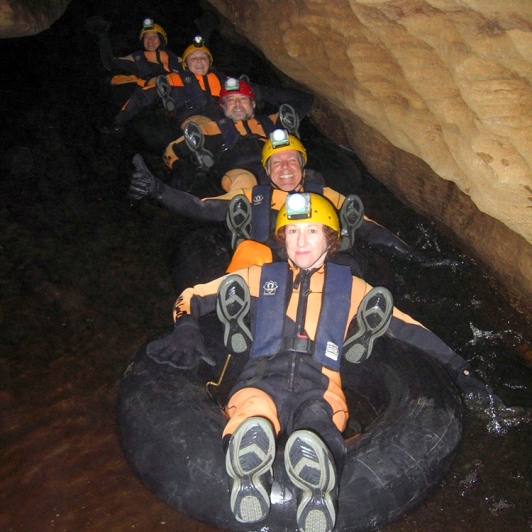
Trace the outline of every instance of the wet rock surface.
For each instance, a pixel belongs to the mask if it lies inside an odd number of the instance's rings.
[[[3,119],[0,193],[2,302],[0,352],[0,529],[5,530],[215,530],[173,510],[147,490],[131,471],[122,454],[116,431],[116,395],[121,375],[139,344],[170,322],[172,304],[178,294],[172,269],[184,238],[199,224],[171,215],[150,201],[132,203],[126,196],[133,153],[141,152],[153,170],[166,179],[160,159],[161,128],[144,128],[140,120],[122,137],[103,136],[98,130],[115,112],[93,38],[82,29],[87,17],[99,13],[113,20],[117,44],[129,52],[135,45],[136,27],[145,14],[119,4],[104,8],[96,2],[73,1],[63,18],[48,31],[35,37],[0,42],[5,61],[25,67],[11,68],[0,103]],[[525,530],[532,525],[530,513],[531,374],[530,325],[500,297],[496,284],[447,237],[399,203],[359,165],[357,159],[324,140],[308,122],[303,132],[313,167],[319,167],[340,191],[360,193],[369,215],[426,253],[441,253],[466,263],[463,269],[429,269],[393,262],[361,246],[355,251],[370,282],[384,284],[395,294],[397,306],[430,327],[472,364],[510,407],[498,412],[469,409],[466,414],[462,447],[442,485],[419,510],[385,530]],[[193,21],[198,12],[177,12],[173,6],[152,15],[169,18],[171,40],[179,52],[195,32]],[[211,47],[225,69],[235,68],[236,48],[214,36]],[[242,70],[254,76],[255,57],[244,57]],[[272,73],[257,74],[276,81]]]

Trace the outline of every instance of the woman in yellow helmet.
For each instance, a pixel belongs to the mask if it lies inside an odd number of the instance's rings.
[[[148,80],[161,74],[168,73],[175,69],[179,69],[181,60],[177,55],[167,49],[168,37],[164,28],[149,18],[145,19],[139,34],[139,39],[143,46],[142,50],[133,52],[125,56],[115,57],[110,42],[108,32],[111,24],[100,17],[91,17],[86,24],[87,29],[98,37],[100,49],[100,54],[103,65],[108,71],[121,71],[112,80],[112,84],[135,83],[142,87],[146,84]]]
[[[220,93],[228,76],[213,67],[213,56],[202,37],[198,35],[182,54],[182,68],[175,70],[169,74],[158,77],[156,81],[157,92],[161,99],[166,110],[173,113],[176,121],[182,130],[190,120],[200,124],[206,121],[218,119],[224,117],[219,105]]]
[[[185,289],[174,304],[175,328],[169,335],[149,343],[145,352],[156,362],[184,369],[194,368],[201,359],[214,364],[205,347],[197,319],[215,310],[224,328],[224,343],[231,354],[249,356],[229,394],[225,410],[228,420],[223,431],[222,444],[226,454],[225,465],[231,487],[230,506],[235,519],[242,523],[259,523],[267,518],[271,508],[270,494],[278,436],[287,437],[284,449],[284,467],[287,475],[278,480],[288,489],[287,481],[299,492],[295,520],[299,531],[332,532],[336,521],[338,488],[346,454],[346,445],[343,435],[349,414],[342,386],[341,369],[342,355],[350,363],[363,362],[370,356],[375,340],[389,330],[390,335],[445,363],[448,369],[461,376],[464,391],[474,389],[488,398],[491,389],[474,377],[468,364],[432,332],[393,306],[393,298],[386,288],[373,288],[361,278],[353,276],[349,268],[329,261],[339,242],[340,224],[334,207],[325,197],[312,193],[295,193],[288,196],[277,217],[275,232],[288,257],[288,261],[248,267],[210,282]],[[358,329],[348,338],[349,325],[356,318]]]

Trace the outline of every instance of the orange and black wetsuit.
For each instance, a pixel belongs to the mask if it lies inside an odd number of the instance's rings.
[[[123,57],[115,57],[110,42],[108,32],[98,33],[100,55],[104,68],[110,71],[117,72],[111,79],[111,84],[116,86],[121,85],[128,87],[131,95],[128,101],[124,104],[123,109],[114,117],[114,125],[122,126],[144,107],[152,102],[147,99],[142,90],[146,86],[159,75],[164,75],[181,68],[181,59],[168,49],[160,47],[155,51],[140,50]],[[131,85],[134,89],[129,89]]]
[[[199,124],[207,119],[216,120],[223,117],[223,111],[220,106],[219,101],[219,95],[227,77],[224,73],[211,70],[205,75],[195,74],[187,70],[172,72],[166,76],[171,87],[170,95],[174,102],[176,107],[174,114],[175,119],[182,130],[190,119]]]
[[[115,71],[118,73],[112,78],[111,83],[115,85],[127,83],[134,83],[143,88],[148,80],[157,76],[165,74],[181,68],[181,61],[179,57],[168,49],[159,47],[156,51],[139,50],[123,57],[115,57],[109,38],[108,32],[98,33],[100,57],[104,68],[109,71]]]
[[[259,182],[266,182],[268,179],[260,159],[262,148],[270,133],[278,126],[277,122],[278,114],[268,116],[254,117],[247,120],[234,122],[224,117],[218,121],[210,120],[199,125],[205,137],[205,146],[214,156],[215,165],[212,171],[220,181],[223,189],[229,191],[238,188],[249,187]],[[165,164],[174,171],[179,171],[181,160],[189,156],[190,152],[184,141],[184,137],[180,137],[166,148],[163,157]],[[226,140],[220,121],[232,130],[234,140],[229,144]]]
[[[229,420],[224,431],[224,437],[232,434],[245,419],[255,416],[264,417],[270,421],[277,435],[282,429],[288,433],[303,428],[316,431],[331,449],[340,473],[345,451],[345,445],[342,434],[349,416],[341,380],[341,357],[342,347],[350,322],[355,316],[360,303],[372,287],[362,279],[352,276],[348,267],[327,263],[316,270],[301,270],[292,264],[284,262],[262,266],[254,266],[234,272],[242,277],[249,288],[251,299],[250,322],[254,340],[249,358],[231,391],[226,409]],[[388,334],[413,346],[438,359],[449,359],[459,356],[438,337],[409,316],[394,307],[393,315]],[[188,313],[197,318],[215,310],[217,292],[223,278],[185,289],[174,305],[174,319]]]
[[[111,64],[113,69],[123,73],[117,74],[111,79],[111,84],[116,85],[127,83],[136,83],[141,88],[147,86],[150,81],[160,75],[168,74],[174,70],[181,68],[180,64],[179,57],[169,50],[163,50],[159,49],[155,51],[138,51],[123,57],[113,58]]]
[[[247,120],[233,121],[225,117],[218,120],[203,121],[198,124],[205,138],[205,148],[213,154],[215,163],[214,172],[221,179],[222,187],[225,191],[252,186],[257,183],[268,183],[269,181],[261,162],[262,147],[273,130],[281,126],[278,113],[267,115],[260,115]],[[272,105],[279,103],[290,104],[302,119],[309,111],[313,100],[312,96],[295,90],[278,88],[272,88],[252,85],[260,96],[261,101]],[[179,161],[191,154],[182,136],[168,145],[163,156],[165,164],[172,170],[179,170]]]
[[[137,52],[126,57],[113,59],[113,64],[117,69],[120,64],[123,71],[130,68],[131,74],[116,74],[110,82],[115,85],[134,82],[138,85],[130,97],[113,120],[116,125],[124,125],[144,108],[154,103],[158,98],[155,83],[158,76],[167,74],[176,69],[181,69],[179,58],[172,53],[164,50]]]

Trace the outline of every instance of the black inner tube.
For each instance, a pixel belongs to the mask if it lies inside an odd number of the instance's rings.
[[[446,372],[432,360],[405,344],[384,336],[376,342],[372,356],[363,364],[344,363],[342,370],[344,388],[349,396],[360,400],[348,404],[355,426],[361,403],[368,405],[374,418],[359,436],[347,436],[348,455],[340,485],[337,529],[355,531],[372,529],[398,519],[417,506],[440,481],[450,465],[461,437],[461,401]],[[119,432],[124,452],[133,469],[154,493],[177,509],[199,520],[230,530],[251,530],[250,526],[238,523],[229,510],[229,486],[221,444],[221,434],[226,421],[220,406],[206,390],[205,382],[217,380],[226,357],[221,341],[221,328],[215,316],[201,318],[206,341],[211,353],[217,353],[218,364],[213,368],[202,365],[195,371],[179,371],[167,365],[158,364],[146,356],[145,346],[141,347],[124,374],[119,391]],[[294,530],[297,496],[284,471],[282,451],[279,447],[274,469],[271,512],[266,520],[256,525],[256,530]],[[217,396],[222,404],[242,361],[235,359],[230,364]]]

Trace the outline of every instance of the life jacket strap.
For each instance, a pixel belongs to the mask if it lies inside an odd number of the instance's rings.
[[[313,354],[314,342],[309,338],[305,336],[303,337],[295,335],[293,336],[284,337],[282,341],[282,350],[288,352],[295,352],[303,354]]]

